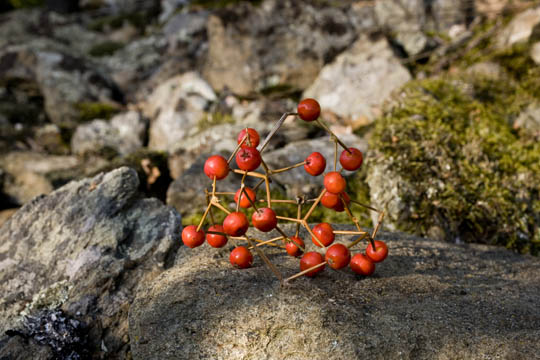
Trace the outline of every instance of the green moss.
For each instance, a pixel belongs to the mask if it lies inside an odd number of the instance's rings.
[[[89,121],[95,119],[108,119],[121,110],[118,107],[111,104],[99,102],[82,102],[75,105],[80,114],[79,121],[84,122]]]
[[[235,124],[235,119],[229,114],[218,112],[214,113],[207,113],[201,118],[197,124],[198,131],[203,131],[208,129],[214,126],[224,124]]]
[[[124,46],[122,43],[114,41],[106,41],[95,45],[89,50],[89,54],[92,56],[99,57],[108,56],[113,54]]]
[[[370,146],[391,162],[391,166],[410,185],[411,191],[403,194],[403,201],[412,207],[414,212],[409,219],[396,225],[403,230],[426,235],[431,227],[441,227],[450,241],[459,238],[466,241],[500,244],[524,253],[538,254],[540,247],[538,242],[540,218],[538,210],[540,206],[540,143],[518,133],[511,128],[511,121],[529,103],[532,95],[517,82],[468,77],[443,77],[412,82],[405,88],[402,102],[377,122]]]
[[[9,0],[10,4],[15,8],[24,8],[28,7],[41,6],[45,3],[44,2],[43,0]]]
[[[289,84],[276,84],[278,85],[269,86],[264,88],[260,90],[260,93],[265,96],[275,98],[289,98],[295,101],[299,101],[301,98],[302,91]]]

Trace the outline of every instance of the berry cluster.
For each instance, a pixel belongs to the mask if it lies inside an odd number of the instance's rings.
[[[355,273],[367,276],[375,271],[375,263],[383,261],[389,252],[384,242],[374,240],[384,216],[383,212],[350,199],[346,192],[346,180],[342,174],[342,170],[355,171],[361,167],[363,160],[362,152],[356,148],[348,147],[319,119],[320,107],[315,99],[305,99],[299,103],[296,113],[285,113],[261,145],[260,137],[256,130],[247,128],[240,132],[237,139],[238,145],[229,159],[216,155],[210,156],[204,166],[204,172],[212,181],[212,192],[206,191],[208,205],[198,226],[192,225],[186,226],[182,233],[182,239],[185,245],[192,248],[202,245],[205,239],[210,246],[218,248],[224,246],[230,240],[247,242],[247,246],[236,246],[230,254],[230,261],[233,266],[240,268],[249,268],[253,262],[252,249],[257,253],[282,282],[291,280],[302,275],[313,276],[324,270],[326,264],[334,269],[341,269],[349,265]],[[312,152],[303,162],[278,169],[269,169],[261,155],[268,142],[290,115],[298,116],[306,122],[314,122],[330,134],[335,145],[334,170],[324,174],[324,188],[317,198],[311,200],[299,195],[296,200],[273,200],[270,195],[270,184],[272,175],[303,166],[306,172],[312,176],[318,176],[324,173],[326,166],[326,159],[320,152]],[[329,209],[339,212],[345,211],[356,227],[356,231],[336,231],[329,223],[321,223],[311,228],[308,223],[308,219],[319,204]],[[284,248],[289,255],[300,258],[300,272],[284,280],[281,274],[269,260],[261,249],[263,245]],[[379,220],[371,234],[361,228],[351,209],[352,204],[358,205],[379,213]],[[241,209],[246,209],[254,207],[251,224],[261,232],[277,231],[281,236],[265,241],[245,235],[251,223]],[[230,172],[242,175],[240,187],[236,192],[216,192],[216,182],[227,177]],[[297,205],[297,218],[278,216],[271,206],[276,202]],[[313,244],[324,251],[324,256],[316,251],[306,252],[306,246],[303,239],[298,236],[301,225],[309,232]],[[297,223],[295,236],[289,236],[279,227],[278,220]],[[235,211],[231,211],[222,204],[218,196],[234,196],[236,207]],[[365,253],[358,253],[352,256],[349,249],[366,239],[368,243]],[[216,224],[212,211],[214,207],[228,214],[222,224]],[[348,244],[334,243],[335,235],[356,235],[354,240]],[[253,177],[260,180],[252,189],[245,185],[245,177]],[[258,199],[257,195],[258,187],[265,185],[266,198]],[[209,214],[212,224],[205,233],[202,227]],[[338,157],[338,145],[344,148],[339,157],[341,169],[337,171]],[[312,203],[305,215],[302,216],[302,205]],[[232,169],[229,165],[234,158],[238,169]],[[264,173],[255,171],[262,165]],[[266,207],[258,206],[264,203]]]

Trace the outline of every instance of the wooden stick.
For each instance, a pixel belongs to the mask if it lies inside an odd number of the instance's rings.
[[[258,188],[259,188],[261,184],[265,182],[265,179],[262,179],[254,186],[253,190],[256,192]]]
[[[327,249],[318,238],[312,231],[308,224],[304,219],[302,222],[302,224],[310,234],[317,244],[326,252]]]
[[[271,208],[271,202],[272,204],[271,195],[269,181],[267,175],[265,178],[265,184],[266,192],[268,207]]]
[[[212,202],[212,205],[216,206],[218,208],[228,214],[232,213],[231,212],[223,206],[217,202]]]
[[[351,248],[357,244],[368,236],[370,235],[368,233],[364,233],[355,240],[346,246],[348,247],[346,248]]]
[[[266,178],[266,175],[256,172],[250,171],[246,173],[248,174],[246,175],[255,177],[259,178],[264,179]],[[245,172],[244,170],[238,169],[233,169],[233,172],[236,173],[243,175]]]
[[[354,231],[338,230],[334,230],[333,232],[334,234],[349,235],[360,235],[366,232],[362,231]]]
[[[338,144],[337,139],[334,135],[333,138],[335,146],[334,161],[334,171],[338,170],[337,169],[337,160]]]
[[[364,207],[373,211],[380,213],[381,211],[376,209],[372,207],[361,203],[355,200],[350,199],[352,200],[350,200],[351,202]]]
[[[246,188],[242,186],[241,189],[241,195],[243,194],[248,200],[254,208],[256,212],[258,209],[254,201],[248,195],[245,189]]]
[[[272,199],[271,198],[271,202],[274,203],[283,203],[292,204],[296,204],[296,201],[292,200],[273,199]],[[260,202],[267,202],[267,200],[261,199],[257,200]]]
[[[227,159],[227,164],[231,164],[230,163],[235,156],[238,151],[239,151],[241,147],[248,137],[248,133],[246,131],[246,134],[241,141],[236,147],[232,154],[230,156],[228,160]]]
[[[284,238],[281,236],[279,237],[278,237],[268,240],[257,243],[255,246],[260,246],[267,245],[279,240],[281,240]],[[252,248],[247,248],[250,249]]]
[[[285,284],[286,283],[307,273],[320,267],[325,266],[327,262],[323,262],[300,272],[284,280]]]

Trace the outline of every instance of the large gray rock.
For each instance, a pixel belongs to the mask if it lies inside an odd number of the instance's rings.
[[[315,81],[304,93],[304,97],[316,98],[323,109],[331,111],[340,116],[354,119],[365,118],[372,121],[381,113],[381,106],[394,90],[398,89],[411,78],[410,74],[395,56],[386,39],[382,38],[375,41],[370,40],[365,36],[361,36],[349,49],[338,56],[333,63],[327,65],[323,68]]]
[[[517,43],[527,41],[533,32],[534,27],[538,24],[540,24],[540,7],[536,7],[527,10],[515,16],[509,24],[497,35],[496,44],[499,48],[505,48]]]
[[[504,249],[478,245],[460,246],[393,233],[382,233],[381,237],[388,245],[390,253],[385,262],[378,264],[375,275],[369,278],[356,277],[349,269],[338,271],[326,270],[315,278],[300,278],[281,289],[277,280],[257,255],[252,269],[234,270],[228,262],[231,245],[219,250],[205,246],[194,249],[184,248],[179,252],[175,266],[163,273],[151,284],[141,287],[130,310],[129,327],[133,359],[349,359],[368,358],[381,359],[400,358],[411,359],[496,358],[529,359],[536,358],[539,351],[540,317],[537,304],[540,299],[540,259],[517,255]],[[300,261],[285,254],[264,250],[286,277],[298,271]],[[291,227],[284,226],[285,232],[292,232]]]
[[[172,78],[158,86],[149,97],[143,106],[145,113],[151,120],[149,132],[149,148],[152,149],[173,152],[179,149],[181,143],[185,138],[198,132],[197,123],[202,120],[212,101],[216,101],[216,96],[212,88],[196,72],[190,72]]]
[[[39,310],[59,308],[69,316],[78,318],[87,324],[89,333],[88,346],[96,357],[125,358],[129,349],[127,330],[127,312],[133,298],[135,288],[151,278],[170,265],[180,241],[181,219],[177,212],[165,206],[156,199],[144,199],[138,191],[139,181],[134,170],[124,167],[111,172],[68,184],[46,196],[40,197],[25,205],[0,228],[0,279],[2,295],[0,302],[0,334],[11,328],[21,328],[22,314],[36,315]],[[0,340],[0,354],[5,353],[4,340]]]
[[[294,89],[304,89],[313,81],[324,64],[354,41],[357,31],[363,30],[355,26],[370,26],[369,21],[358,20],[359,15],[365,17],[368,13],[335,7],[317,8],[308,2],[267,0],[257,7],[244,3],[222,10],[210,16],[207,26],[208,40],[208,56],[203,73],[215,90],[220,91],[226,88],[237,94],[246,95],[262,90],[283,86]]]
[[[131,111],[114,116],[109,122],[104,120],[98,119],[88,123],[78,126],[71,140],[71,148],[73,153],[79,155],[98,153],[102,153],[108,150],[112,150],[121,155],[127,155],[138,150],[143,146],[147,128],[147,120],[140,115],[137,111]]]
[[[534,103],[528,106],[515,120],[513,126],[515,129],[519,129],[533,137],[540,138],[540,104]]]

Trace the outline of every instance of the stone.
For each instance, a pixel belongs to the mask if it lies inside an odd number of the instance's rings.
[[[540,23],[540,7],[534,7],[536,8],[531,8],[515,16],[505,28],[497,35],[495,43],[497,47],[502,48],[510,47],[514,44],[527,41],[533,32],[535,26]]]
[[[379,26],[383,29],[392,34],[396,41],[402,46],[409,56],[413,56],[421,52],[426,48],[428,41],[427,37],[422,31],[423,24],[425,23],[425,15],[423,2],[420,0],[391,0],[387,1],[375,1],[375,12]]]
[[[55,124],[47,124],[36,129],[34,138],[37,145],[47,153],[52,154],[61,155],[65,155],[69,154],[69,146],[62,137],[61,129]]]
[[[20,315],[28,315],[41,318],[44,311],[61,310],[63,314],[85,323],[89,336],[88,347],[93,356],[119,359],[128,357],[129,347],[127,315],[136,287],[149,280],[171,265],[180,242],[181,220],[179,214],[156,199],[145,198],[138,192],[139,182],[135,170],[124,167],[94,177],[71,182],[46,196],[38,197],[21,208],[2,226],[0,233],[0,280],[3,297],[0,301],[0,353],[4,352],[7,340],[5,330],[21,330],[25,320]]]
[[[326,65],[321,71],[314,83],[304,92],[303,97],[309,97],[316,98],[323,109],[331,111],[340,116],[354,119],[364,117],[372,121],[380,114],[380,109],[383,103],[393,92],[411,79],[411,75],[394,55],[387,41],[383,38],[373,41],[362,35],[349,49],[338,56],[333,63]]]
[[[12,199],[13,203],[20,205],[24,204],[36,197],[43,194],[47,194],[54,190],[54,185],[55,179],[53,175],[55,172],[72,169],[79,165],[79,161],[75,156],[57,155],[49,155],[31,152],[10,152],[0,157],[0,166],[6,171],[3,188],[3,192]]]
[[[518,129],[535,138],[540,139],[540,104],[534,103],[528,106],[525,110],[521,112],[515,120],[513,124],[513,129]]]
[[[71,148],[73,153],[77,155],[94,154],[103,154],[111,151],[123,156],[133,153],[143,147],[143,143],[146,136],[147,125],[147,120],[141,116],[139,112],[133,110],[114,116],[109,122],[100,119],[78,126],[71,140]]]
[[[531,359],[537,356],[540,321],[537,304],[540,293],[540,259],[530,256],[522,256],[500,248],[478,245],[458,245],[394,233],[381,232],[379,237],[389,245],[389,257],[378,265],[374,276],[366,278],[355,275],[348,269],[337,271],[326,270],[314,278],[298,278],[283,287],[257,255],[251,269],[239,270],[231,267],[228,256],[233,244],[220,249],[211,248],[206,245],[195,249],[180,248],[174,266],[161,274],[152,282],[140,287],[135,300],[129,311],[129,330],[133,359],[321,359],[396,358],[502,358]],[[265,252],[286,278],[299,271],[299,260],[265,247]],[[292,233],[295,226],[283,225],[285,232]],[[338,228],[353,230],[352,225]],[[309,242],[308,249],[315,247]]]
[[[181,142],[198,131],[196,126],[203,117],[211,102],[216,100],[216,96],[212,88],[195,72],[189,72],[170,79],[157,87],[142,106],[146,116],[151,119],[149,133],[149,142],[148,147],[151,149],[172,152],[177,150]]]
[[[531,57],[536,64],[539,65],[540,65],[540,41],[535,43],[531,46]]]
[[[7,209],[5,210],[0,210],[0,227],[18,210],[16,209]]]
[[[325,7],[319,8],[308,2],[285,0],[287,1],[267,0],[258,6],[243,3],[214,12],[209,18],[207,23],[208,45],[208,56],[203,69],[203,75],[217,92],[227,89],[238,95],[246,95],[283,88],[295,90],[306,88],[315,78],[324,64],[330,61],[353,42],[356,36],[355,25],[362,25],[363,21],[358,19],[359,14],[365,16],[369,14],[336,7]]]
[[[194,37],[198,34],[206,32],[206,25],[209,13],[205,11],[199,11],[201,12],[180,13],[176,14],[165,23],[163,27],[163,32],[168,41],[170,46],[174,47],[177,43],[193,41]]]
[[[486,61],[484,62],[480,62],[473,64],[466,69],[466,73],[470,75],[487,77],[495,80],[500,79],[504,72],[503,68],[498,63]]]

